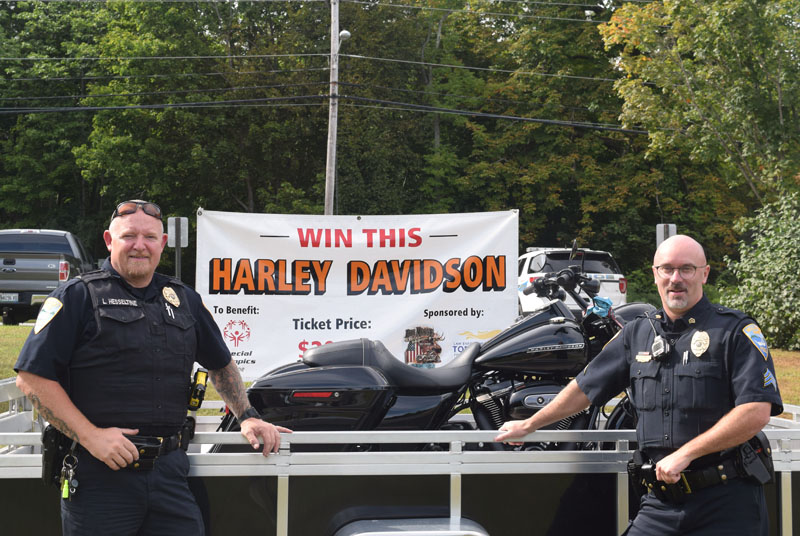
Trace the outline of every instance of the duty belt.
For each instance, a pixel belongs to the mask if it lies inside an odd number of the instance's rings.
[[[635,451],[634,457],[628,465],[628,470],[632,485],[642,495],[650,491],[659,499],[665,502],[676,503],[681,503],[690,495],[702,489],[721,484],[741,476],[737,467],[736,461],[733,457],[719,461],[704,468],[683,471],[678,482],[671,484],[655,479],[655,464],[640,451]]]
[[[167,454],[179,448],[187,449],[188,445],[188,441],[184,442],[186,446],[182,445],[182,434],[180,433],[167,437],[132,435],[125,435],[134,445],[137,449],[139,454],[139,459],[125,467],[133,471],[150,470],[154,467],[155,460],[160,456]]]

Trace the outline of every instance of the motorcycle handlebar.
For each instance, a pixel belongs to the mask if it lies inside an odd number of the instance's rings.
[[[533,284],[528,286],[522,291],[525,296],[529,295],[535,292],[539,295],[539,289],[537,289],[537,282],[541,280],[538,279],[533,282]]]
[[[554,299],[563,299],[564,292],[570,295],[583,310],[587,310],[591,302],[580,296],[575,287],[579,287],[591,297],[596,296],[600,288],[600,283],[582,273],[579,266],[571,266],[556,273],[549,273],[537,279],[522,291],[525,296],[535,292],[538,296]]]

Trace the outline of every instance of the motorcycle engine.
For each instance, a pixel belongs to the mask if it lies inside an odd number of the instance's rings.
[[[509,381],[500,381],[487,385],[474,397],[473,414],[480,429],[497,429],[508,420],[520,420],[528,418],[552,401],[565,386],[560,383],[548,380],[535,380],[518,389]],[[551,430],[588,429],[589,413],[584,411],[543,428]],[[539,442],[541,443],[527,443],[520,448],[527,450],[573,450],[579,448],[579,443]]]
[[[564,386],[558,382],[541,380],[530,383],[526,386],[512,393],[509,400],[509,414],[512,419],[525,419],[531,416],[543,408],[555,398]],[[587,429],[588,425],[589,415],[586,411],[561,420],[541,429],[554,430]],[[577,443],[539,442],[541,443],[527,443],[521,448],[525,450],[573,450],[579,447]]]
[[[477,395],[475,399],[477,406],[473,407],[473,413],[478,423],[480,428],[498,429],[506,421],[504,409],[505,401],[513,389],[511,382],[502,382],[493,385],[492,389]]]
[[[564,387],[562,384],[552,381],[536,381],[528,384],[524,387],[512,393],[509,400],[509,415],[511,419],[519,420],[526,419],[541,409],[553,400]]]

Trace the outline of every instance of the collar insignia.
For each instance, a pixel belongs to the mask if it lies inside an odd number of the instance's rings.
[[[691,351],[696,357],[700,357],[709,347],[710,341],[708,333],[704,331],[696,331],[693,335],[691,341]]]
[[[176,308],[180,306],[180,300],[175,291],[171,287],[167,286],[162,289],[162,293],[164,298],[172,305]]]

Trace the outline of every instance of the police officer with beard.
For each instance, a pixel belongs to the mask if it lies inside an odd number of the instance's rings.
[[[224,401],[240,419],[242,434],[265,456],[279,449],[280,433],[291,431],[262,421],[248,402],[239,371],[200,295],[176,279],[154,273],[166,243],[160,207],[142,200],[120,202],[103,237],[111,255],[101,269],[62,285],[47,298],[16,363],[17,384],[40,414],[75,444],[74,489],[62,503],[62,527],[65,535],[142,534],[203,535],[203,519],[187,481],[189,466],[182,432],[186,418],[190,376],[194,361],[209,370],[209,376]]]
[[[603,405],[623,389],[631,387],[631,398],[637,412],[638,461],[632,465],[639,470],[653,466],[651,491],[642,497],[638,514],[625,533],[629,535],[768,535],[768,523],[763,486],[742,469],[742,464],[733,460],[738,452],[748,448],[749,442],[768,422],[771,415],[779,415],[783,409],[769,350],[757,324],[744,313],[709,303],[702,290],[710,271],[702,246],[689,236],[677,235],[662,242],[654,256],[653,274],[662,302],[662,309],[630,322],[550,404],[527,420],[506,422],[495,440],[518,444],[512,440],[586,409],[590,404]]]

